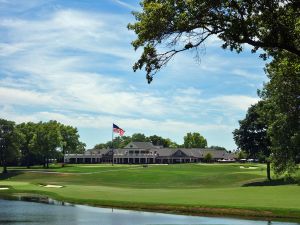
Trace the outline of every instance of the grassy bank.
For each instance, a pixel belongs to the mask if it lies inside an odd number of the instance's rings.
[[[287,184],[278,182],[270,186],[263,182],[265,178],[265,166],[257,164],[247,165],[232,164],[226,165],[214,165],[183,164],[179,165],[170,165],[152,166],[145,168],[140,166],[82,165],[78,165],[63,167],[54,167],[48,171],[58,173],[44,173],[41,168],[35,168],[34,171],[25,169],[12,171],[9,176],[1,178],[0,185],[6,185],[12,189],[0,191],[0,195],[16,193],[37,193],[47,195],[63,201],[100,206],[108,206],[137,209],[166,211],[191,214],[226,215],[272,218],[293,218],[300,219],[300,187],[296,184]],[[45,188],[39,184],[49,184],[62,185],[64,188]]]

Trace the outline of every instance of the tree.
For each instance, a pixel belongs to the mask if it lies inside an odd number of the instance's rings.
[[[134,133],[131,137],[131,141],[136,142],[146,142],[150,140],[144,135],[145,134],[140,133]]]
[[[226,152],[226,148],[225,147],[217,146],[211,146],[208,148],[216,150],[225,150]]]
[[[82,153],[84,152],[85,144],[81,142],[80,142],[79,138],[80,136],[78,133],[78,132],[77,128],[70,126],[62,124],[59,124],[59,129],[61,134],[62,140],[62,154],[71,153]]]
[[[55,121],[50,121],[48,122],[44,122],[46,123],[41,122],[37,124],[37,129],[31,143],[32,147],[37,149],[43,160],[44,167],[50,168],[49,167],[49,163],[50,159],[52,159],[57,158],[59,154],[58,149],[63,147],[63,139],[60,132],[60,124]]]
[[[169,145],[172,145],[172,141],[169,139],[168,138],[166,139],[162,137],[155,135],[151,135],[153,136],[149,136],[148,138],[150,142],[154,145],[158,146],[162,146],[166,148],[171,146]]]
[[[168,143],[168,147],[171,148],[176,148],[180,147],[180,145],[168,138],[166,139]]]
[[[32,122],[27,122],[29,123],[22,123],[17,125],[17,128],[22,134],[24,138],[24,140],[21,144],[20,148],[21,152],[21,157],[20,162],[21,160],[21,165],[26,165],[28,169],[31,165],[34,165],[38,160],[39,155],[35,148],[32,147],[31,143],[34,136],[36,132],[37,126],[38,125]]]
[[[112,148],[110,147],[117,148],[124,148],[127,144],[131,142],[131,140],[132,140],[130,136],[118,136],[113,139],[113,145],[111,141],[107,142],[106,145],[107,147]]]
[[[132,138],[129,136],[116,136],[118,137],[114,137],[113,142],[113,148],[123,148],[132,141]],[[111,148],[112,146],[112,141],[109,141],[105,143],[96,144],[94,147],[94,149],[102,149]]]
[[[137,39],[132,42],[134,49],[143,48],[143,52],[140,58],[133,67],[134,71],[145,67],[146,77],[149,83],[151,82],[155,73],[170,61],[169,60],[179,52],[193,49],[197,50],[202,47],[206,40],[211,36],[217,36],[222,42],[222,47],[240,52],[244,49],[242,44],[247,43],[253,47],[252,51],[255,52],[260,48],[273,52],[284,50],[288,51],[296,56],[300,57],[300,4],[298,0],[273,0],[269,1],[261,0],[222,0],[218,1],[202,0],[141,0],[142,11],[133,13],[137,22],[133,24],[129,24],[128,28],[137,34]],[[167,51],[161,53],[157,50],[164,44],[168,47]]]
[[[94,147],[94,149],[106,149],[108,147],[106,143],[99,143],[101,144],[96,144]]]
[[[130,136],[123,136],[119,137],[121,139],[120,143],[119,148],[123,148],[130,143],[132,139],[131,138]]]
[[[266,66],[266,72],[270,80],[264,87],[264,88],[260,93],[260,95],[266,102],[265,106],[262,111],[263,115],[268,121],[268,134],[271,140],[271,149],[273,166],[276,174],[282,174],[287,171],[290,174],[294,172],[300,160],[300,90],[300,59],[292,54],[284,51],[274,55],[273,61]]]
[[[236,152],[236,155],[239,160],[244,159],[248,158],[247,157],[247,153],[243,150],[238,150],[240,151]]]
[[[267,164],[267,178],[271,181],[270,166],[270,140],[267,134],[268,125],[265,117],[261,116],[260,112],[263,108],[264,104],[264,101],[260,101],[260,102],[254,105],[249,108],[245,119],[239,121],[240,128],[234,130],[233,135],[234,135],[234,139],[238,147],[246,152],[247,156],[251,158],[262,158],[262,155]]]
[[[82,142],[79,142],[76,148],[76,153],[77,153],[81,154],[85,152],[86,146],[86,144]]]
[[[16,160],[19,154],[19,150],[20,144],[22,141],[22,136],[17,130],[13,121],[9,121],[4,119],[0,119],[0,162],[3,168],[3,173],[7,173],[7,164],[12,161]]]
[[[123,148],[127,145],[132,141],[139,142],[150,142],[154,145],[161,145],[165,147],[175,148],[179,145],[168,138],[165,139],[165,138],[155,135],[150,136],[148,137],[143,134],[139,133],[136,133],[131,136],[119,136],[114,138],[113,142],[114,148]],[[108,141],[108,142],[95,145],[94,149],[98,149],[109,148],[112,146],[112,142],[110,141]]]
[[[196,133],[187,133],[185,137],[184,135],[184,147],[187,148],[203,148],[207,147],[207,142],[205,138],[198,133],[194,132]]]
[[[205,162],[207,162],[207,163],[211,162],[212,158],[212,155],[209,153],[207,153],[204,158]]]

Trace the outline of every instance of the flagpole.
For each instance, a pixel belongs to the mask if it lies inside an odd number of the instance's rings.
[[[114,129],[112,126],[112,167],[114,164],[114,147],[113,143],[114,137],[114,133],[113,129]]]

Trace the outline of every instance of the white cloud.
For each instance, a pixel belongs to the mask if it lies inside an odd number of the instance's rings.
[[[31,9],[33,9],[39,6],[43,5],[47,3],[49,4],[52,0],[28,0],[24,1],[16,0],[0,0],[0,10],[14,12],[25,12]]]
[[[242,69],[234,69],[233,71],[232,69],[232,74],[242,77],[249,79],[262,80],[264,80],[266,76],[265,77],[263,73],[258,74],[254,72],[250,72]]]
[[[0,20],[0,29],[4,28],[9,40],[0,41],[0,108],[0,116],[20,122],[56,119],[64,123],[83,128],[110,129],[111,123],[116,120],[130,132],[136,132],[139,126],[142,132],[152,134],[160,132],[166,136],[182,136],[185,132],[194,131],[231,131],[238,118],[250,105],[258,100],[245,94],[232,94],[214,93],[207,96],[207,90],[200,88],[196,81],[201,78],[203,82],[209,77],[222,76],[222,71],[227,71],[232,64],[231,60],[218,55],[205,55],[200,64],[195,63],[190,55],[179,55],[164,71],[160,78],[158,86],[147,86],[144,77],[131,76],[131,66],[139,53],[134,52],[130,44],[134,37],[131,32],[127,31],[126,26],[129,17],[110,14],[95,13],[69,9],[65,10],[59,9],[38,19],[27,19],[5,18]],[[238,75],[248,75],[247,69],[240,67],[232,72]],[[117,1],[118,5],[127,2]],[[217,40],[211,40],[213,46]],[[177,84],[186,84],[178,87]],[[176,79],[177,83],[171,83]]]
[[[46,105],[50,104],[51,105],[56,105],[55,100],[51,98],[52,97],[46,94],[29,91],[17,89],[0,87],[1,104],[4,105]]]
[[[165,119],[163,120],[153,120],[145,118],[128,118],[113,116],[109,116],[84,114],[70,113],[66,114],[63,112],[53,112],[43,111],[30,114],[25,113],[21,115],[14,111],[13,107],[5,107],[0,110],[0,115],[17,122],[27,122],[32,121],[37,122],[41,121],[56,120],[61,122],[65,124],[69,124],[81,128],[88,128],[105,129],[110,130],[112,122],[116,122],[126,130],[126,134],[130,135],[136,132],[140,132],[148,134],[167,134],[168,137],[170,137],[178,135],[182,137],[185,133],[189,132],[210,131],[231,130],[234,128],[232,125],[216,124],[211,123],[205,124],[199,124],[191,122],[182,121]]]
[[[13,79],[7,77],[1,80],[2,85],[14,87],[17,79],[20,88],[39,90],[41,94],[27,90],[14,90],[19,93],[26,92],[24,96],[28,102],[32,102],[33,98],[41,100],[38,104],[49,103],[38,95],[47,95],[52,99],[56,99],[55,104],[48,104],[49,108],[54,107],[64,107],[69,109],[104,113],[128,115],[132,113],[151,115],[163,114],[164,110],[160,105],[161,98],[146,93],[130,91],[123,88],[128,84],[125,81],[105,75],[99,73],[83,72],[91,67],[95,69],[95,62],[90,62],[92,54],[96,52],[97,55],[106,54],[124,58],[126,62],[131,58],[123,44],[130,37],[128,32],[126,37],[124,30],[115,28],[112,23],[121,22],[121,20],[118,16],[106,15],[98,15],[72,10],[60,10],[48,18],[38,21],[8,19],[2,20],[1,25],[10,29],[10,33],[14,36],[12,44],[1,43],[4,49],[3,56],[13,55],[10,58],[4,59],[6,62],[3,69],[26,75]],[[21,98],[11,98],[4,103],[17,104],[17,101],[24,105]],[[81,50],[89,54],[78,54],[71,52]],[[109,68],[114,65],[106,62]],[[153,107],[154,103],[158,107]],[[67,54],[68,50],[71,54]],[[106,68],[98,68],[102,70]]]
[[[113,2],[115,2],[120,5],[131,10],[137,11],[138,9],[139,11],[139,8],[128,3],[124,1],[118,0],[113,0]]]
[[[219,96],[208,100],[212,105],[216,105],[224,108],[222,109],[225,110],[231,110],[231,109],[244,111],[248,109],[251,105],[257,103],[259,99],[260,98],[248,97],[250,96],[236,95],[229,95],[227,96]]]

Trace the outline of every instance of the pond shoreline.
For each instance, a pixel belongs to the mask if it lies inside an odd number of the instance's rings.
[[[83,205],[92,207],[103,208],[111,208],[127,210],[141,211],[146,212],[163,213],[177,215],[198,216],[207,217],[224,218],[241,219],[261,221],[288,222],[300,223],[300,215],[295,212],[295,216],[293,215],[283,215],[279,213],[276,215],[274,211],[262,210],[258,210],[235,208],[207,207],[184,206],[180,205],[161,205],[147,204],[124,202],[110,202],[106,201],[98,202],[94,202],[87,200],[66,198],[50,192],[45,193],[37,192],[19,192],[21,191],[15,192],[12,190],[0,192],[0,199],[11,200],[16,200],[33,202],[51,204],[53,204],[48,201],[60,202],[64,205]],[[25,199],[23,197],[31,198],[31,200]],[[44,201],[39,200],[37,199],[44,199]]]

